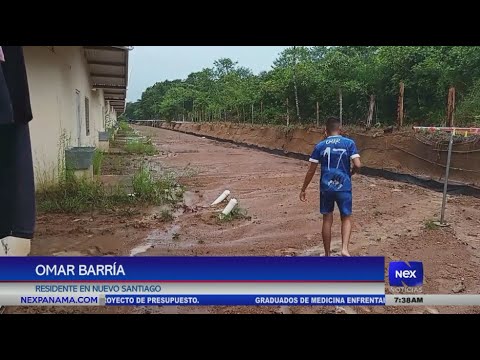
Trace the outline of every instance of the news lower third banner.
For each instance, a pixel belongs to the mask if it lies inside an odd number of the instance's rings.
[[[1,257],[0,262],[0,305],[47,305],[100,306],[104,305],[121,306],[148,306],[257,305],[385,305],[385,265],[383,257]]]

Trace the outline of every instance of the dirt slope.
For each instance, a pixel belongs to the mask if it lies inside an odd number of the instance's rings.
[[[444,178],[446,158],[446,144],[428,144],[428,136],[407,129],[391,134],[384,134],[382,130],[372,131],[368,133],[352,129],[345,129],[345,135],[355,140],[365,166],[440,180]],[[288,129],[284,127],[255,125],[232,123],[161,123],[163,127],[196,134],[212,136],[222,139],[229,139],[241,143],[251,144],[272,149],[277,149],[292,153],[310,154],[315,146],[324,136],[323,131],[317,128],[299,129]],[[450,176],[450,180],[474,185],[480,188],[480,139],[474,139],[462,144],[455,144],[453,150]]]

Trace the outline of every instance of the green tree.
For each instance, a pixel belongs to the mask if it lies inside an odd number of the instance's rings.
[[[343,107],[343,116],[347,124],[364,122],[369,112],[370,97],[375,95],[378,120],[385,124],[394,123],[396,116],[399,84],[402,80],[405,85],[404,108],[407,122],[418,122],[426,124],[442,123],[445,117],[446,95],[450,86],[455,86],[460,121],[472,122],[480,111],[478,106],[480,73],[480,47],[426,46],[350,46],[328,47],[323,46],[309,47],[298,46],[288,48],[281,52],[270,70],[254,75],[250,69],[240,66],[236,61],[226,58],[217,59],[211,67],[192,73],[184,80],[158,82],[145,90],[139,100],[127,104],[126,114],[127,118],[146,119],[162,118],[167,119],[224,120],[237,121],[250,120],[252,104],[255,122],[261,120],[267,122],[284,123],[288,102],[292,119],[306,123],[315,121],[317,101],[320,108],[321,117],[339,114],[339,92],[342,91]]]

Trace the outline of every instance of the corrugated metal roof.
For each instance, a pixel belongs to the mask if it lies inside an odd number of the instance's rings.
[[[109,100],[110,104],[114,107],[117,112],[123,112],[125,108],[125,104],[128,81],[128,61],[129,51],[134,47],[128,46],[84,46],[85,55],[89,66],[92,88],[100,89],[104,89],[105,100]]]

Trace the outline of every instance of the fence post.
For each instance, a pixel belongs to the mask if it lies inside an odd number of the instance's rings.
[[[403,81],[401,81],[399,87],[398,109],[397,122],[398,129],[399,129],[403,126],[404,108],[404,85]]]
[[[317,100],[316,105],[316,126],[319,127],[319,103]]]
[[[263,102],[261,99],[260,106],[260,122],[263,123]]]
[[[448,187],[449,169],[450,171],[451,156],[452,152],[453,140],[455,133],[455,129],[452,129],[451,131],[449,143],[447,159],[445,177],[442,202],[441,216],[440,223],[444,224],[445,209],[446,205]]]
[[[251,109],[251,121],[253,125],[254,122],[254,105],[252,102]]]
[[[447,125],[448,127],[452,127],[454,126],[454,122],[455,102],[455,87],[451,86],[449,89],[448,97],[447,112]]]
[[[373,115],[375,107],[375,95],[371,95],[370,98],[369,110],[366,123],[366,128],[367,130],[371,128],[372,118],[373,120]]]

